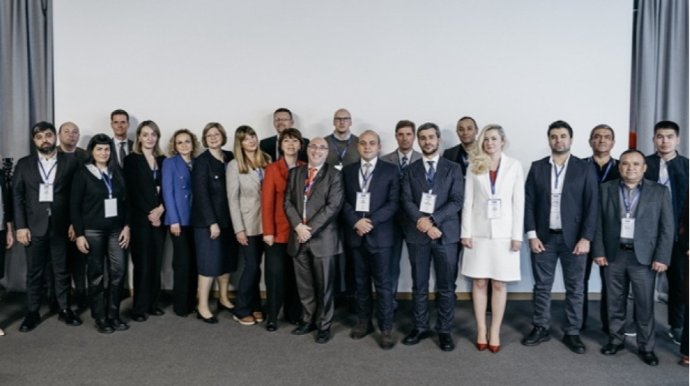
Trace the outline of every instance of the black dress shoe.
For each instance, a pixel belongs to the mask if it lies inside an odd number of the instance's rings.
[[[115,318],[115,319],[108,320],[108,321],[115,331],[124,331],[129,329],[129,326],[120,319],[119,318]]]
[[[219,322],[215,315],[211,315],[211,317],[207,318],[204,317],[200,314],[202,313],[197,312],[197,319],[199,319],[203,321],[204,323],[213,324],[218,324]]]
[[[624,348],[624,344],[615,344],[611,342],[609,342],[601,348],[600,352],[604,355],[609,356],[615,355],[618,351]]]
[[[95,322],[96,328],[99,333],[108,334],[113,333],[114,329],[106,319],[97,319]]]
[[[161,316],[165,314],[165,312],[161,309],[157,307],[148,311],[148,314],[152,316]]]
[[[543,342],[549,341],[551,339],[547,329],[539,326],[535,326],[531,332],[523,339],[521,343],[526,346],[535,346]]]
[[[652,351],[645,351],[639,350],[639,353],[642,360],[648,365],[653,366],[657,366],[658,364],[658,359],[654,352]]]
[[[449,333],[440,333],[438,334],[439,338],[439,342],[441,350],[444,351],[448,352],[454,350],[455,346],[455,345],[451,336]]]
[[[304,335],[309,333],[312,331],[316,330],[316,326],[313,324],[301,324],[292,331],[293,336],[294,335]]]
[[[82,322],[76,314],[69,308],[63,310],[61,310],[58,315],[58,320],[63,321],[66,325],[71,326],[78,326],[82,324]]]
[[[147,320],[148,318],[149,317],[145,314],[133,314],[132,316],[132,320],[138,322],[143,322]]]
[[[577,354],[584,354],[586,350],[585,346],[578,335],[570,335],[566,334],[563,338],[562,342],[573,352]]]
[[[406,345],[414,345],[418,344],[421,340],[429,337],[431,332],[427,331],[421,331],[417,329],[413,329],[403,340],[402,343]]]
[[[233,313],[234,305],[231,307],[226,307],[219,299],[217,302],[217,312],[219,313],[223,311],[226,311],[232,314]]]
[[[301,320],[299,319],[286,318],[285,320],[290,324],[298,326],[302,324]]]
[[[354,327],[351,332],[350,335],[351,338],[356,340],[364,338],[365,336],[374,331],[373,326],[371,323],[362,323],[364,324],[359,324]]]
[[[40,321],[40,316],[38,312],[29,312],[25,317],[20,327],[19,331],[24,333],[29,332],[36,328]]]
[[[326,329],[324,330],[319,330],[316,337],[316,343],[323,344],[327,343],[331,338],[331,334],[330,329]]]
[[[275,322],[267,322],[266,326],[266,330],[270,332],[273,332],[277,330],[277,323]]]
[[[395,341],[391,330],[386,330],[388,331],[382,331],[381,334],[381,339],[379,343],[380,347],[384,350],[388,350],[392,349],[395,345]]]

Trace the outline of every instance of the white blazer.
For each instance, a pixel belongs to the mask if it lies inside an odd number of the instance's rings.
[[[523,237],[524,203],[524,174],[521,162],[502,154],[495,187],[496,194],[492,196],[489,172],[480,175],[474,174],[469,166],[465,183],[465,195],[462,217],[461,238],[467,238],[479,237],[492,239],[501,238],[522,241]],[[488,219],[488,202],[490,198],[501,199],[501,214],[499,219]]]
[[[227,196],[229,204],[230,215],[235,233],[243,231],[249,236],[256,236],[262,234],[261,212],[261,182],[257,174],[256,170],[251,170],[245,174],[240,174],[238,170],[238,164],[236,160],[232,160],[228,165],[226,173]],[[264,173],[263,168],[260,172]]]

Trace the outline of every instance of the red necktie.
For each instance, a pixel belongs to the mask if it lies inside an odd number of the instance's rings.
[[[311,189],[311,185],[315,176],[317,169],[315,168],[310,168],[309,171],[309,175],[305,184],[305,195],[309,195]]]

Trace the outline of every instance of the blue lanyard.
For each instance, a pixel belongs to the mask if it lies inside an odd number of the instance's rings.
[[[492,196],[496,195],[495,194],[495,190],[496,182],[498,174],[500,167],[500,163],[496,170],[495,175],[495,179],[492,179],[491,176],[491,171],[489,171],[489,177],[491,189]]]
[[[44,168],[42,164],[39,159],[39,166],[41,170],[42,174],[44,178],[44,183],[48,183],[48,182],[53,171],[57,165],[57,163],[56,161],[47,173],[46,173]]]
[[[600,183],[605,181],[609,173],[614,162],[613,158],[611,158],[607,165],[607,167],[603,174],[599,179]],[[594,157],[592,157],[588,160],[597,168],[597,172],[599,169],[598,165],[594,161]]]
[[[620,187],[621,193],[626,211],[627,217],[630,217],[632,209],[641,194],[642,186],[638,189],[631,202],[628,201],[624,189],[625,188],[621,185]]]
[[[341,164],[343,163],[343,160],[347,152],[352,139],[352,134],[348,139],[346,145],[343,151],[341,152],[339,151],[337,141],[336,143],[335,135],[332,135],[331,138],[334,148]]]
[[[365,176],[362,169],[360,169],[360,173],[362,177],[362,191],[365,192],[368,190],[368,183],[371,178],[373,174],[373,165],[370,166],[372,166],[372,170]]]
[[[263,177],[264,179],[263,172],[262,168],[255,169],[260,182],[263,182]]]
[[[111,180],[107,173],[105,173],[101,172],[102,179],[108,190],[109,198],[112,199],[112,195],[113,191],[112,184]]]
[[[668,185],[670,181],[670,175],[665,182],[662,182],[660,178],[659,177],[658,183],[659,183],[665,186],[669,186]]]
[[[565,164],[561,167],[560,171],[558,171],[555,163],[554,164],[554,169],[555,177],[554,189],[558,189],[559,183],[559,178],[566,166],[566,164]]]

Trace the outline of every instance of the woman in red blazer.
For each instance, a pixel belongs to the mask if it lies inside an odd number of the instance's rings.
[[[301,133],[297,129],[291,128],[281,132],[278,138],[282,155],[280,159],[266,167],[262,190],[261,205],[262,213],[263,239],[266,245],[265,254],[265,275],[266,295],[267,299],[265,309],[267,316],[266,330],[271,331],[277,330],[277,317],[282,305],[284,319],[293,324],[299,324],[302,310],[297,288],[292,258],[286,254],[289,235],[291,230],[283,208],[284,195],[286,188],[289,171],[294,167],[304,165],[303,161],[298,161],[298,153],[301,149],[302,139]]]

